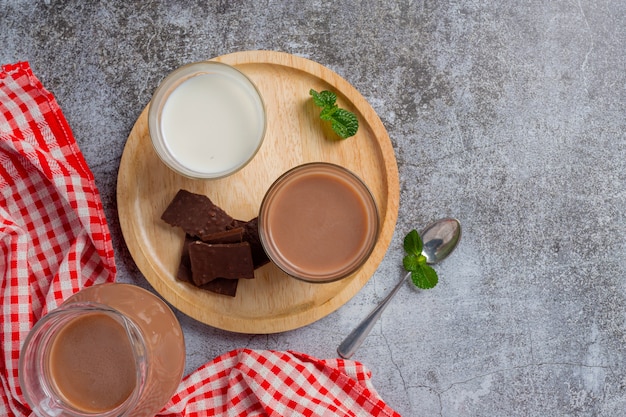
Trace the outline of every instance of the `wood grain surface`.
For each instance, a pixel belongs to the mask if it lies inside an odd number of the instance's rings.
[[[180,311],[206,324],[222,329],[241,333],[262,334],[286,331],[307,325],[329,314],[344,304],[359,291],[372,275],[385,255],[397,221],[399,198],[398,169],[391,142],[382,122],[367,101],[344,79],[329,69],[312,61],[285,53],[266,51],[246,51],[221,56],[213,60],[232,65],[247,75],[257,86],[264,100],[267,116],[267,132],[261,148],[253,160],[241,170],[226,178],[215,180],[194,180],[179,175],[167,168],[159,159],[151,146],[147,122],[148,105],[142,112],[129,135],[122,157],[118,177],[117,193],[119,218],[126,243],[135,262],[155,290]],[[198,289],[175,278],[185,233],[160,220],[161,214],[180,188],[204,194],[234,217],[243,221],[256,217],[263,196],[274,180],[284,172],[297,165],[314,161],[326,161],[344,166],[360,177],[370,189],[377,203],[381,224],[380,234],[374,251],[362,268],[351,276],[338,282],[323,284],[304,283],[289,277],[271,263],[256,270],[254,280],[241,280],[236,297],[222,296]],[[337,92],[338,105],[355,113],[361,123],[357,135],[344,141],[327,139],[333,136],[327,125],[319,119],[319,108],[312,103],[309,94],[310,88]]]

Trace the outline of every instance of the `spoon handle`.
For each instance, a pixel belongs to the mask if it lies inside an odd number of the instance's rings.
[[[369,333],[382,314],[385,309],[393,297],[401,287],[402,285],[410,275],[408,272],[407,275],[397,283],[397,284],[392,290],[381,302],[344,340],[338,347],[337,352],[341,358],[347,359],[350,358],[366,338]]]

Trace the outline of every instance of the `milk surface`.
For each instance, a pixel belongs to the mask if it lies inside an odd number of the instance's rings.
[[[203,173],[219,173],[242,165],[254,154],[262,137],[264,126],[263,108],[253,87],[237,77],[222,73],[206,73],[189,78],[178,85],[168,98],[163,108],[161,122],[161,127],[165,144],[172,156],[183,165],[192,170]]]

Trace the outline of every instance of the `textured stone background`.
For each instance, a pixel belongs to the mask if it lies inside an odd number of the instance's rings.
[[[458,217],[464,225],[464,239],[454,256],[439,266],[440,284],[428,292],[414,291],[407,283],[354,358],[368,365],[382,398],[405,416],[626,416],[626,2],[621,0],[575,1],[554,0],[378,1],[101,1],[0,1],[0,64],[28,60],[45,86],[55,94],[96,177],[112,231],[121,281],[149,287],[132,261],[121,236],[116,208],[116,174],[127,135],[162,77],[182,64],[241,50],[262,49],[284,51],[320,62],[343,76],[361,92],[380,115],[392,139],[400,170],[401,202],[397,230],[385,260],[365,288],[337,312],[300,330],[260,336],[234,334],[211,328],[179,314],[185,330],[188,352],[187,373],[221,353],[240,347],[299,350],[320,357],[334,357],[337,344],[382,299],[401,274],[401,239],[408,230],[445,215]]]

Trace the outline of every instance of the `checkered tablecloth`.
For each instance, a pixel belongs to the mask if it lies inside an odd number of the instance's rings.
[[[0,76],[0,302],[2,325],[0,336],[0,416],[27,416],[31,414],[19,387],[18,364],[20,348],[26,336],[37,320],[83,287],[114,281],[116,272],[113,249],[99,194],[91,172],[54,97],[33,74],[27,62],[3,66]],[[184,378],[175,394],[159,415],[168,416],[400,416],[379,397],[371,383],[369,370],[357,362],[340,359],[321,360],[298,352],[260,351],[237,349],[218,357]]]

